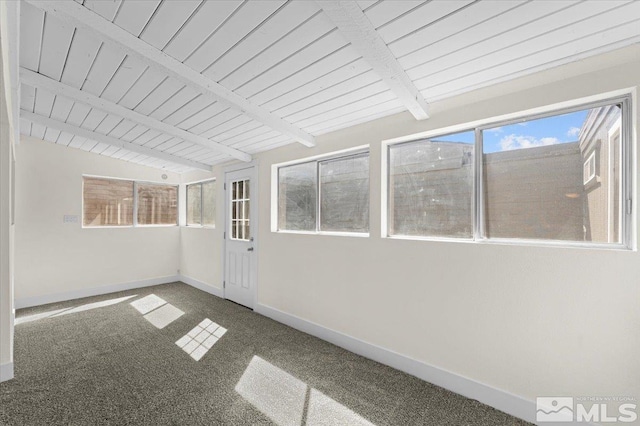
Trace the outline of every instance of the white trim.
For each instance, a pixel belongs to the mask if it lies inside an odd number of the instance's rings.
[[[300,159],[292,160],[271,165],[271,197],[270,220],[270,232],[293,233],[312,235],[354,236],[361,237],[369,237],[369,232],[364,233],[352,232],[311,231],[303,231],[281,230],[278,227],[278,193],[279,187],[278,170],[283,167],[314,162],[318,163],[322,161],[341,158],[345,156],[356,155],[361,151],[370,157],[370,144],[366,144],[353,147]],[[319,191],[320,183],[318,180],[316,195],[317,199],[316,228],[317,230],[320,217],[319,210],[319,200],[320,196]],[[369,171],[371,167],[371,163],[369,161]]]
[[[534,423],[536,415],[536,406],[535,402],[522,397],[443,369],[411,358],[381,347],[324,327],[320,325],[262,304],[257,304],[255,312],[341,347],[352,352],[402,371],[461,395],[481,402],[523,420]]]
[[[20,68],[20,77],[23,83],[69,99],[115,115],[129,120],[165,134],[173,136],[183,140],[230,156],[245,162],[251,161],[251,155],[210,139],[203,137],[145,115],[89,93],[67,85],[25,68]]]
[[[10,380],[14,378],[14,366],[13,362],[8,362],[10,363],[1,364],[0,367],[0,382],[2,382]]]
[[[596,176],[596,163],[595,156],[596,150],[594,149],[588,157],[583,164],[583,185],[586,185],[592,181]],[[585,173],[588,169],[589,175],[585,177]]]
[[[203,282],[190,277],[184,275],[180,275],[178,280],[193,287],[197,289],[205,292],[220,298],[223,298],[223,289],[216,287],[210,285]]]
[[[366,238],[370,237],[370,232],[351,232],[329,231],[308,231],[286,230],[277,230],[272,232],[283,234],[288,234],[311,235],[317,235],[349,237],[357,237]]]
[[[362,56],[373,69],[375,73],[381,77],[394,94],[412,114],[416,120],[428,119],[428,105],[421,93],[416,87],[387,45],[355,0],[318,0],[317,3],[331,20],[338,28],[340,32]]]
[[[147,279],[129,282],[108,285],[98,287],[86,288],[59,293],[15,299],[15,309],[19,309],[36,306],[94,296],[151,286],[176,282],[179,282],[182,278],[178,275],[167,276]]]
[[[30,122],[39,124],[78,136],[87,138],[92,140],[140,154],[193,168],[208,171],[212,170],[211,166],[146,147],[129,142],[124,141],[105,135],[65,123],[24,110],[20,110],[20,117]]]
[[[357,151],[362,151],[371,149],[369,144],[365,144],[358,146],[316,155],[274,164],[273,163],[272,167],[278,168],[286,166],[300,164],[309,162],[313,161],[317,161],[341,156],[345,154],[357,153]]]
[[[304,145],[310,147],[315,146],[315,140],[313,136],[265,109],[255,104],[175,59],[154,47],[76,2],[64,1],[53,2],[47,1],[28,0],[29,3],[64,21],[71,23],[75,27],[86,29],[98,38],[107,42],[112,46],[118,48],[139,59],[152,68],[157,69],[180,81],[204,96],[214,101],[222,103],[239,110],[248,116],[290,137]]]

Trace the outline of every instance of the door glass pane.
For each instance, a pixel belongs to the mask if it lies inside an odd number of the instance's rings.
[[[242,240],[249,240],[249,219],[250,215],[249,208],[249,201],[244,195],[248,196],[248,189],[250,185],[250,180],[244,180],[242,181],[237,181],[232,183],[231,203],[232,228],[231,233],[231,239]]]

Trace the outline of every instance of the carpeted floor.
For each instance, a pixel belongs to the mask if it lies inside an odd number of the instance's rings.
[[[506,414],[350,352],[271,320],[233,303],[220,299],[181,283],[163,285],[20,310],[15,331],[15,379],[0,384],[0,425],[205,425],[224,424],[389,425],[508,425],[525,423]]]

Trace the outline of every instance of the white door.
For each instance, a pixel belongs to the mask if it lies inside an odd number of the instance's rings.
[[[257,204],[251,200],[255,200],[255,167],[225,173],[225,192],[226,204],[224,293],[225,298],[253,309],[256,296],[256,243],[255,239],[257,235]]]

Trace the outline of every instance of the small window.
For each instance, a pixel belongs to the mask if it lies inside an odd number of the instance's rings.
[[[113,179],[89,177],[83,177],[83,226],[88,227],[115,226],[133,226],[134,185],[133,181]]]
[[[215,218],[216,214],[215,203],[215,180],[208,180],[210,181],[201,182],[187,185],[187,226],[194,226],[215,227]]]
[[[593,151],[588,157],[583,166],[583,184],[586,185],[590,183],[596,176],[596,164],[595,151]]]
[[[278,230],[291,231],[361,233],[369,233],[369,152],[359,152],[286,166],[278,167]]]
[[[240,180],[231,183],[232,192],[231,195],[231,225],[230,235],[232,240],[250,241],[250,180]]]
[[[137,212],[137,223],[140,225],[177,225],[177,200],[178,188],[175,186],[155,184],[136,183],[137,193],[137,201],[138,205]]]

